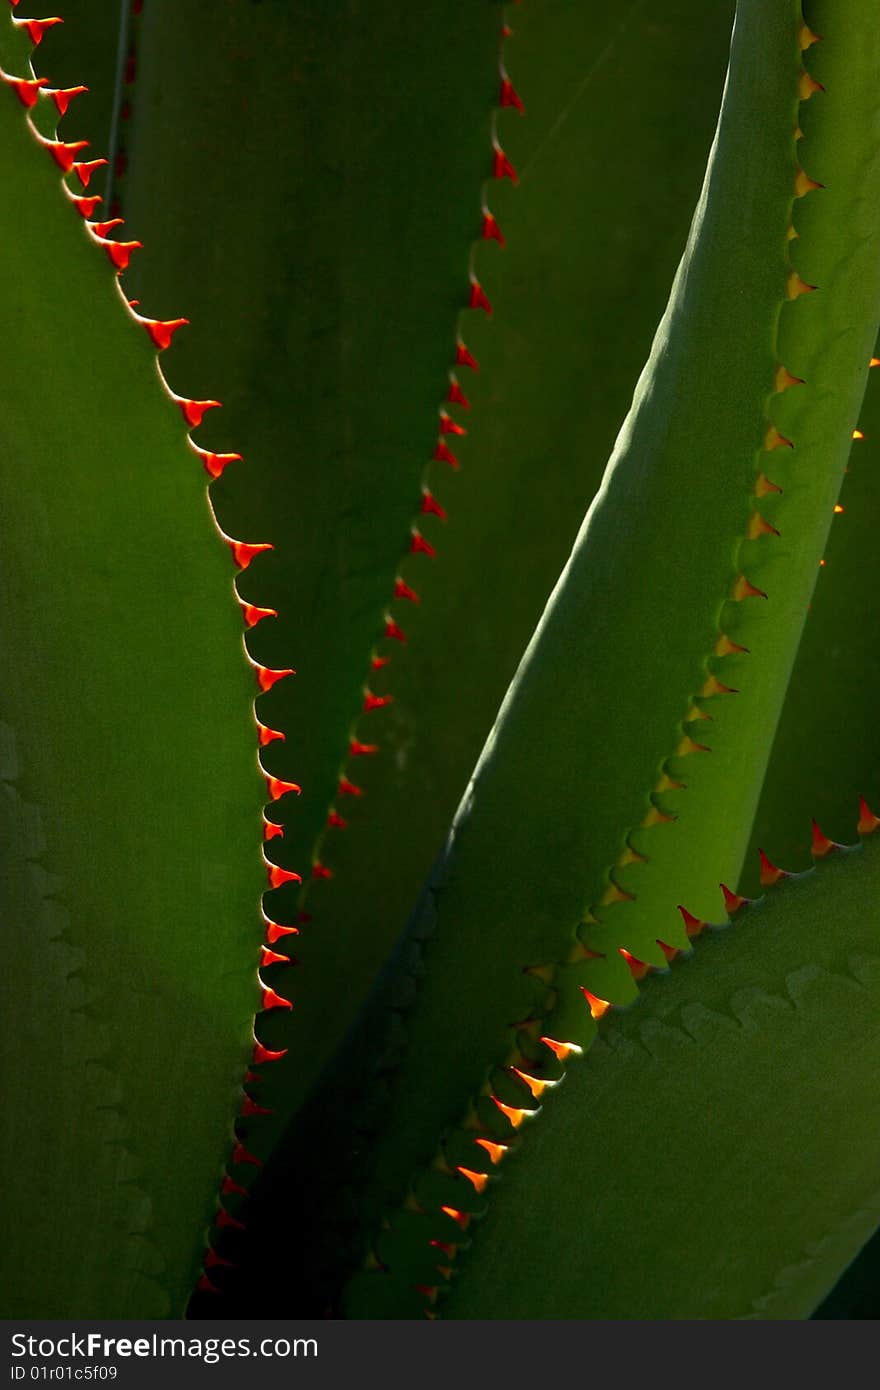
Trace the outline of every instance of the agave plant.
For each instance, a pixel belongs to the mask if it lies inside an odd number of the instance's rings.
[[[875,347],[880,319],[880,22],[865,0],[689,0],[616,9],[577,1],[330,4],[325,0],[136,0],[115,29],[96,0],[35,20],[14,0],[0,27],[4,258],[0,303],[5,699],[3,731],[4,901],[8,936],[6,1153],[14,1157],[15,1222],[2,1250],[8,1316],[463,1318],[803,1318],[813,1313],[880,1224],[877,837],[880,779],[872,696],[878,664],[870,570],[880,494],[873,472],[880,399]]]

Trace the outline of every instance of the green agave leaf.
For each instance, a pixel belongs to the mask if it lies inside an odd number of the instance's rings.
[[[880,1221],[880,1163],[876,1142],[880,1047],[880,844],[874,840],[833,855],[739,911],[729,925],[702,933],[692,956],[678,959],[667,974],[645,981],[638,1004],[604,1019],[588,1057],[571,1062],[563,1085],[547,1097],[543,1118],[496,1170],[486,1218],[469,1226],[473,1245],[438,1309],[454,1318],[801,1318],[808,1316]]]
[[[473,1130],[492,1142],[514,1132],[502,1104],[523,1112],[535,1108],[530,1090],[509,1068],[520,1057],[540,1066],[536,1031],[586,1045],[594,1027],[580,990],[592,991],[594,1013],[636,992],[623,949],[650,966],[688,942],[677,902],[708,918],[720,878],[735,882],[861,401],[880,305],[877,246],[880,173],[870,135],[877,38],[860,3],[844,14],[811,7],[810,22],[823,35],[822,102],[808,100],[819,88],[803,70],[803,49],[813,42],[797,4],[744,2],[738,8],[727,89],[704,190],[670,303],[603,484],[506,699],[414,922],[413,936],[432,939],[387,1122],[374,1152],[375,1195],[400,1202],[413,1168],[437,1155],[443,1132],[474,1150]],[[424,1173],[410,1196],[441,1243],[455,1242],[455,1221],[447,1215],[472,1198],[470,1182]],[[403,1210],[392,1224],[393,1280],[407,1299],[425,1242]],[[796,263],[789,259],[791,215],[796,198]]]
[[[9,988],[3,1011],[4,1098],[2,1142],[16,1169],[0,1258],[6,1317],[148,1317],[179,1313],[198,1270],[251,1048],[261,866],[257,833],[261,789],[251,743],[253,678],[240,650],[241,620],[231,592],[232,560],[212,527],[200,462],[186,443],[180,413],[156,382],[155,347],[123,303],[106,256],[65,195],[50,151],[37,148],[13,86],[0,85],[0,180],[7,194],[0,308],[0,471],[4,516],[0,641],[7,663],[3,707],[4,837],[3,904]],[[2,60],[6,73],[27,77],[26,59],[2,20]]]

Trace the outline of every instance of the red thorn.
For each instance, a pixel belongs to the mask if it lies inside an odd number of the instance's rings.
[[[859,800],[860,816],[857,828],[859,835],[867,835],[873,833],[880,825],[880,818],[876,817],[864,797],[860,796]]]
[[[462,342],[458,342],[456,350],[455,361],[457,365],[466,365],[475,371],[479,371],[479,365],[477,361]]]
[[[273,1109],[261,1106],[246,1094],[242,1103],[240,1114],[242,1118],[271,1115],[277,1113]]]
[[[343,776],[338,783],[338,791],[340,795],[347,795],[359,798],[364,795],[363,789],[358,786]]]
[[[488,315],[492,315],[492,306],[479,282],[472,278],[470,282],[470,287],[468,303],[468,307],[472,309],[482,309]]]
[[[217,1294],[221,1293],[219,1289],[208,1277],[207,1274],[201,1274],[197,1280],[196,1289],[201,1292],[207,1292]],[[217,1223],[220,1224],[219,1217]]]
[[[225,1209],[221,1208],[217,1212],[215,1218],[215,1224],[219,1229],[230,1228],[237,1229],[242,1231],[246,1229],[245,1223],[232,1216]]]
[[[333,878],[332,870],[320,862],[315,862],[312,867],[312,876],[313,880],[329,880]]]
[[[23,19],[13,18],[13,23],[19,27],[26,27],[33,46],[39,46],[48,29],[64,22],[62,18],[56,16],[42,19]]]
[[[271,728],[258,722],[258,736],[260,746],[265,746],[273,741],[286,741],[286,734],[280,731]]]
[[[256,1041],[253,1048],[253,1061],[255,1065],[261,1065],[265,1063],[277,1061],[284,1057],[289,1049],[271,1050]]]
[[[363,712],[365,713],[382,708],[393,702],[393,695],[377,696],[368,691],[364,695]]]
[[[160,351],[168,348],[175,333],[181,327],[189,324],[189,320],[184,317],[171,320],[163,321],[143,320],[145,329],[155,345]]]
[[[516,185],[518,181],[518,175],[514,166],[500,147],[496,145],[494,149],[493,160],[493,178],[498,179],[508,178]]]
[[[494,215],[487,211],[483,212],[482,229],[482,238],[486,240],[493,239],[503,248],[506,244],[505,239]]]
[[[264,816],[263,822],[264,826],[264,841],[269,841],[275,838],[283,838],[284,834],[284,828],[282,825],[266,820]]]
[[[734,915],[743,906],[749,903],[751,900],[730,890],[723,882],[720,885],[724,900],[725,909],[728,915]]]
[[[250,629],[265,618],[278,615],[275,609],[262,607],[242,602],[242,608],[245,625]]]
[[[400,599],[406,599],[415,603],[420,603],[420,596],[413,590],[400,578],[395,581],[394,597]]]
[[[285,936],[293,934],[299,935],[299,928],[292,926],[285,926],[271,921],[267,921],[266,930],[266,939],[272,946]],[[280,1056],[284,1055],[283,1052],[275,1055]],[[274,1059],[274,1055],[269,1059]],[[255,1055],[255,1061],[258,1060]]]
[[[108,220],[88,224],[94,235],[104,240],[113,229],[124,224],[124,220],[120,217],[115,217]]]
[[[90,218],[93,214],[96,208],[103,200],[100,195],[91,195],[93,196],[73,197],[72,200],[73,205],[84,219]]]
[[[292,1003],[288,1000],[280,995],[270,987],[263,985],[261,993],[261,1009],[265,1011],[277,1008],[293,1009]]]
[[[341,829],[346,829],[349,823],[334,810],[329,813],[327,824],[330,827]]]
[[[446,398],[448,402],[461,405],[465,409],[470,409],[470,402],[469,402],[456,378],[452,377],[450,383]]]
[[[104,243],[104,248],[113,266],[118,270],[124,270],[128,267],[132,255],[135,250],[142,248],[143,244],[140,240],[114,242],[108,241]],[[218,401],[209,404],[219,405]]]
[[[459,460],[442,439],[437,443],[432,456],[435,461],[448,463],[453,469],[457,470],[461,467]]]
[[[225,469],[230,463],[243,460],[239,453],[219,453],[203,450],[193,445],[202,459],[205,469],[212,478],[220,477]]]
[[[435,547],[426,540],[418,531],[412,532],[410,548],[411,553],[424,553],[430,558],[436,558],[436,552]]]
[[[254,1155],[249,1152],[243,1144],[239,1142],[234,1145],[231,1156],[231,1162],[234,1166],[248,1164],[258,1167],[263,1167],[263,1162]]]
[[[657,942],[667,961],[671,962],[679,953],[678,948],[672,947],[657,938]]]
[[[257,543],[253,544],[230,540],[228,543],[232,552],[235,563],[240,569],[244,569],[249,565],[256,555],[274,548],[271,543]]]
[[[268,864],[268,878],[272,888],[276,889],[288,883],[293,882],[302,885],[302,876],[295,872],[286,870],[276,865]]]
[[[258,683],[261,691],[265,692],[269,690],[280,680],[296,674],[294,668],[274,669],[266,668],[262,666],[256,666]]]
[[[393,639],[403,643],[407,642],[407,637],[405,633],[393,619],[387,618],[385,628],[383,634],[385,638]]]
[[[790,876],[785,871],[778,868],[772,862],[762,849],[759,849],[759,854],[761,870],[760,875],[760,882],[763,887],[772,887],[782,878]]]
[[[501,81],[499,96],[499,105],[502,107],[512,107],[518,110],[520,113],[524,113],[524,104],[513,86],[509,78],[503,77]]]
[[[428,490],[424,490],[422,496],[422,500],[420,509],[422,514],[432,514],[437,516],[444,522],[447,518],[447,514],[445,510],[436,500]]]
[[[267,966],[276,963],[291,964],[290,958],[274,951],[262,944],[260,950],[260,967]]]
[[[686,932],[689,937],[699,935],[707,925],[705,921],[697,918],[681,905],[677,905],[677,909],[681,915],[685,926]]]
[[[71,142],[53,141],[46,141],[44,146],[48,151],[56,164],[64,173],[68,173],[75,167],[76,157],[82,150],[88,147],[89,142],[85,140]]]
[[[275,777],[267,776],[267,783],[270,799],[274,801],[289,793],[301,794],[301,787],[297,784]]]
[[[90,88],[81,85],[60,89],[47,89],[46,95],[51,96],[61,117],[65,115],[72,100],[77,96],[88,92]]]
[[[381,669],[388,664],[390,658],[386,656],[382,656],[374,655],[371,659],[371,669],[375,671]]]
[[[440,412],[440,431],[441,435],[451,435],[464,436],[467,432],[466,428],[455,421],[445,412]]]
[[[219,1256],[212,1248],[208,1247],[204,1260],[204,1265],[207,1270],[216,1267],[234,1267],[232,1262]]]
[[[6,76],[4,80],[13,88],[23,106],[27,109],[32,109],[38,100],[40,89],[48,85],[48,79],[44,77],[33,79],[23,79]]]
[[[225,1175],[221,1183],[220,1192],[224,1195],[233,1194],[233,1193],[244,1196],[249,1196],[247,1189],[237,1183],[229,1176]]]
[[[202,422],[203,417],[207,410],[214,408],[220,408],[221,403],[215,400],[198,401],[186,398],[174,397],[181,409],[185,422],[192,428],[198,427]]]
[[[352,739],[349,745],[349,755],[353,757],[360,756],[368,756],[373,755],[379,751],[379,746],[376,744],[368,744]],[[342,783],[340,783],[340,790],[342,790]]]
[[[73,170],[80,182],[81,186],[85,188],[89,185],[92,174],[99,168],[107,165],[108,161],[105,157],[94,160],[74,163]]]
[[[812,824],[811,855],[815,858],[823,858],[829,853],[841,847],[829,839],[823,832],[814,817]]]

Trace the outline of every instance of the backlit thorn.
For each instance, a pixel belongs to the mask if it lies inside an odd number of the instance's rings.
[[[583,1050],[581,1046],[575,1043],[556,1040],[549,1036],[543,1035],[539,1040],[548,1047],[561,1062],[565,1062],[570,1055],[581,1055]]]
[[[478,1194],[482,1194],[485,1190],[489,1182],[489,1178],[487,1174],[480,1173],[460,1165],[457,1168],[457,1172],[469,1181]]]
[[[252,1055],[254,1064],[259,1065],[280,1060],[287,1054],[288,1049],[272,1050],[268,1049],[258,1041],[255,1041]]]
[[[667,771],[663,771],[660,776],[653,791],[657,794],[662,794],[669,791],[682,790],[686,790],[686,784],[671,778]]]
[[[679,904],[677,908],[682,917],[686,932],[689,938],[699,935],[707,926],[706,922],[698,918],[688,911],[684,906]]]
[[[616,866],[620,868],[626,867],[635,863],[645,863],[649,862],[647,856],[639,853],[633,849],[631,845],[627,844],[619,856],[616,862]]]
[[[440,520],[445,521],[447,518],[447,513],[428,490],[423,490],[420,510],[422,514],[430,514],[438,516]]]
[[[277,610],[246,603],[240,601],[245,625],[249,628],[253,627],[265,618],[273,616],[278,616]]]
[[[466,365],[475,371],[479,371],[479,365],[477,361],[466,347],[463,342],[459,341],[457,345],[456,352],[455,361],[457,365]]]
[[[509,1150],[509,1146],[505,1145],[483,1138],[478,1138],[473,1142],[486,1152],[494,1165],[498,1165]]]
[[[13,17],[12,21],[15,26],[26,28],[31,42],[35,46],[39,46],[46,32],[51,28],[64,22],[62,18],[55,16],[41,19],[21,19]]]
[[[834,514],[840,514],[844,513],[845,509],[841,504],[835,504],[833,511]]]
[[[281,731],[273,729],[258,722],[258,737],[260,746],[265,746],[273,741],[286,741],[286,734]]]
[[[348,778],[342,777],[338,784],[338,793],[341,795],[346,795],[358,798],[363,797],[364,793],[363,789],[352,782]]]
[[[814,817],[811,824],[811,854],[813,858],[823,858],[833,851],[841,849],[843,847],[829,839],[824,833]]]
[[[393,702],[393,696],[389,694],[382,696],[375,695],[369,691],[365,691],[363,707],[363,712],[366,713],[383,708]]]
[[[371,669],[375,671],[381,669],[388,664],[390,658],[386,656],[373,655],[371,659]]]
[[[76,161],[76,156],[84,149],[88,147],[89,142],[85,140],[69,142],[45,140],[41,142],[56,164],[64,173],[68,173],[74,168]]]
[[[819,568],[823,568],[827,566],[827,562],[824,558],[819,560]]]
[[[772,451],[779,448],[794,448],[793,442],[782,434],[775,425],[770,424],[766,432],[763,444],[764,451]]]
[[[312,879],[316,881],[332,879],[333,875],[332,870],[320,862],[315,862],[312,867]]]
[[[116,217],[105,221],[89,223],[89,230],[99,239],[106,239],[111,231],[124,224],[124,220],[120,217]]]
[[[185,318],[178,318],[173,320],[159,321],[145,319],[141,320],[149,336],[159,351],[168,349],[174,335],[180,328],[189,324],[189,320]]]
[[[708,698],[726,694],[740,693],[735,689],[721,683],[714,674],[710,674],[707,678],[700,690],[699,694],[701,698]]]
[[[518,1077],[529,1090],[534,1099],[539,1099],[546,1089],[554,1087],[559,1083],[555,1080],[538,1078],[525,1072],[515,1066],[510,1069],[512,1073]]]
[[[874,368],[880,366],[880,358],[872,357],[869,362],[869,368]]]
[[[301,787],[297,784],[272,776],[267,776],[267,784],[270,800],[275,801],[289,793],[301,794]]]
[[[799,29],[799,45],[802,52],[815,43],[820,41],[820,36],[816,34],[809,28],[805,22],[802,22]]]
[[[266,939],[270,945],[274,945],[284,937],[292,934],[299,935],[299,929],[294,926],[287,926],[267,920],[266,925]],[[281,1052],[278,1056],[285,1055]]]
[[[376,754],[379,750],[379,745],[375,744],[368,744],[352,739],[349,745],[349,755],[353,757],[362,756],[370,756]]]
[[[137,239],[129,241],[106,241],[102,243],[112,265],[118,270],[124,270],[128,267],[132,255],[134,251],[143,247],[143,243]],[[212,402],[213,405],[219,405],[219,402]]]
[[[589,1006],[592,1017],[597,1021],[603,1017],[609,1010],[612,1006],[610,1001],[604,1000],[593,994],[584,987],[580,987],[583,994]]]
[[[754,540],[766,535],[771,535],[779,537],[780,533],[778,529],[770,524],[759,512],[753,512],[750,518],[746,533],[747,539]]]
[[[284,834],[284,827],[280,824],[275,823],[267,820],[263,817],[264,834],[263,835],[264,841],[269,841],[276,838],[283,838]]]
[[[440,435],[452,435],[463,436],[467,434],[467,429],[452,419],[445,411],[440,411]]]
[[[269,690],[279,681],[296,674],[296,671],[292,668],[273,669],[260,666],[256,666],[258,684],[261,691],[265,692]]]
[[[276,1113],[273,1109],[259,1105],[252,1097],[246,1094],[241,1105],[240,1114],[242,1118],[248,1118],[259,1116],[271,1115]],[[279,959],[287,959],[285,958],[279,957]]]
[[[264,945],[260,945],[260,959],[259,964],[261,968],[275,963],[289,965],[292,963],[290,957],[277,952]]]
[[[436,548],[429,542],[417,531],[413,531],[411,536],[410,553],[422,553],[426,555],[430,558],[436,558]]]
[[[722,657],[730,655],[745,654],[749,654],[749,649],[732,641],[727,635],[722,633],[717,640],[713,650],[715,656]]]
[[[219,1229],[230,1228],[244,1231],[246,1228],[245,1223],[234,1217],[224,1209],[220,1208],[217,1212],[215,1218],[215,1224]],[[199,1283],[201,1286],[201,1279]]]
[[[386,638],[396,640],[402,643],[406,643],[408,639],[405,633],[394,620],[387,617],[383,635]]]
[[[262,1011],[267,1011],[278,1008],[292,1009],[293,1005],[289,1000],[278,994],[275,990],[268,986],[262,984],[261,993],[261,1003],[260,1007]]]
[[[690,756],[697,753],[708,752],[712,751],[707,746],[699,744],[688,735],[685,735],[680,741],[675,750],[675,756],[681,757]]]
[[[815,291],[817,287],[806,282],[793,270],[788,276],[786,288],[787,296],[789,300],[794,300],[803,294]]]
[[[228,539],[228,543],[232,552],[235,563],[241,569],[247,568],[256,555],[274,548],[271,543],[247,543]]]
[[[634,896],[626,892],[616,884],[612,879],[606,888],[600,901],[601,906],[608,906],[619,903],[635,901]]]
[[[864,797],[860,796],[859,800],[860,816],[857,826],[857,830],[860,835],[867,835],[873,833],[880,825],[880,818],[876,817]]]
[[[71,199],[73,205],[79,213],[85,219],[89,219],[93,214],[96,208],[103,200],[100,195],[93,195],[80,197],[73,196]]]
[[[744,905],[748,904],[751,900],[742,895],[735,893],[722,882],[720,886],[724,901],[725,910],[728,915],[731,916],[738,912]]]
[[[220,408],[221,402],[214,400],[204,400],[198,401],[173,395],[173,399],[179,405],[185,421],[190,427],[195,428],[201,424],[204,415],[209,409]]]
[[[345,829],[349,826],[347,820],[338,814],[335,810],[331,810],[328,816],[327,823],[329,827],[341,829]]]
[[[789,876],[787,872],[775,866],[763,850],[759,848],[760,870],[760,881],[762,886],[766,888],[774,886],[781,879]]]
[[[404,582],[402,578],[398,578],[395,583],[394,592],[394,597],[400,599],[406,599],[416,604],[420,603],[420,596]]]
[[[635,957],[623,947],[618,947],[619,953],[626,962],[634,979],[640,981],[645,978],[650,969],[649,965]]]
[[[494,179],[508,178],[516,185],[518,181],[518,175],[514,166],[500,147],[496,144],[493,151],[493,164],[492,169]]]
[[[206,1269],[217,1267],[235,1267],[232,1262],[218,1255],[212,1248],[208,1247],[205,1254],[204,1261],[204,1265]]]
[[[514,1129],[518,1129],[526,1118],[536,1113],[535,1111],[508,1106],[499,1100],[496,1096],[492,1095],[491,1098],[498,1109],[508,1120]]]
[[[205,469],[212,478],[219,478],[230,463],[242,461],[242,456],[237,453],[220,453],[204,450],[193,444],[192,446],[201,458]]]
[[[453,469],[458,470],[460,467],[460,463],[457,457],[450,449],[444,440],[440,439],[437,444],[432,456],[435,461],[448,463]]]
[[[263,1162],[249,1151],[243,1144],[239,1142],[234,1145],[231,1156],[231,1162],[233,1166],[237,1166],[247,1164],[258,1167],[263,1167]]]
[[[825,92],[826,88],[806,71],[802,71],[799,80],[799,99],[802,101],[807,101],[818,91]]]
[[[246,1188],[235,1182],[227,1173],[224,1177],[221,1183],[220,1190],[221,1194],[226,1195],[234,1194],[245,1196],[249,1195]]]
[[[498,104],[503,108],[513,107],[522,114],[525,108],[521,99],[509,78],[505,76],[501,79]]]
[[[678,819],[674,814],[661,811],[657,806],[652,805],[643,818],[641,824],[641,828],[650,828],[659,825],[673,823]]]
[[[88,187],[93,173],[99,168],[107,165],[108,161],[106,158],[99,158],[94,160],[82,162],[82,161],[75,162],[72,167],[72,170],[79,180],[80,184],[84,188]]]
[[[443,1206],[439,1209],[457,1224],[462,1230],[466,1229],[470,1222],[470,1216],[466,1213],[454,1208],[450,1206]]]
[[[864,433],[859,429],[854,429],[851,436],[854,441],[863,440],[865,437]]]
[[[671,963],[679,953],[679,948],[673,947],[662,941],[658,938],[656,943],[660,948],[664,955],[667,961]]]
[[[492,213],[484,210],[482,221],[481,235],[484,240],[495,240],[501,247],[505,246],[506,242],[496,219]]]
[[[809,177],[804,170],[799,168],[796,174],[794,183],[795,195],[800,198],[813,191],[824,189],[825,185]]]
[[[220,1290],[210,1279],[207,1274],[203,1273],[199,1277],[196,1284],[196,1289],[201,1292],[219,1294]],[[220,1225],[219,1218],[217,1224]]]
[[[737,579],[731,592],[731,596],[732,600],[737,602],[752,598],[767,598],[767,594],[751,583],[744,575],[740,575]]]
[[[272,888],[279,888],[290,882],[302,885],[302,876],[296,872],[286,870],[276,865],[267,863],[268,879]]]
[[[782,494],[782,488],[774,483],[762,472],[756,480],[754,491],[755,496],[759,498],[772,494]]]
[[[468,399],[465,395],[460,385],[455,377],[450,375],[450,385],[447,392],[446,399],[448,402],[461,405],[464,409],[470,409],[470,403]]]
[[[61,117],[65,115],[73,99],[77,96],[88,92],[89,88],[83,85],[78,85],[71,87],[59,89],[46,88],[45,95],[51,97]]]
[[[36,105],[39,95],[40,89],[47,86],[49,80],[44,77],[32,79],[24,79],[8,76],[4,74],[3,79],[16,93],[22,105],[27,109],[31,109]]]
[[[472,309],[481,309],[488,315],[492,315],[492,306],[482,287],[478,281],[471,277],[468,301],[468,307]]]
[[[776,393],[780,393],[792,387],[800,384],[804,384],[804,380],[793,375],[788,370],[784,365],[780,364],[777,368],[774,379],[774,388]]]

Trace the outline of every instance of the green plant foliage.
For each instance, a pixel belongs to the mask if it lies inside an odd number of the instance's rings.
[[[0,308],[4,363],[0,384],[0,473],[4,518],[0,644],[9,659],[4,685],[4,812],[4,921],[11,988],[4,1002],[3,1150],[15,1160],[15,1198],[8,1206],[1,1260],[8,1316],[158,1316],[179,1313],[198,1271],[252,1039],[261,865],[258,832],[261,785],[251,746],[253,678],[240,649],[240,616],[231,591],[232,561],[211,523],[200,461],[186,445],[181,414],[156,383],[154,346],[123,303],[106,256],[66,196],[50,152],[37,149],[14,89],[0,86],[0,181],[15,204],[16,236],[5,243]]]

